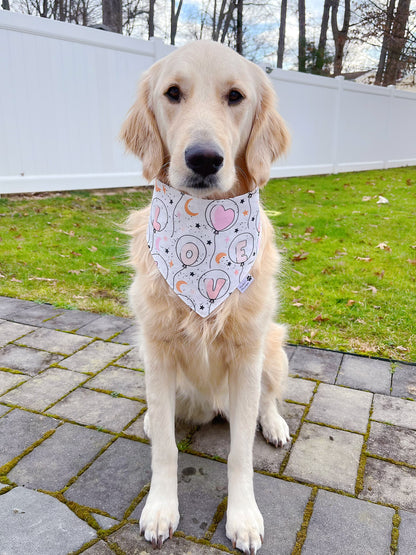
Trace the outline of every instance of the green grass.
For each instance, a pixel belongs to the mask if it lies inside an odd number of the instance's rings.
[[[261,195],[277,232],[277,241],[284,260],[280,284],[282,298],[280,320],[289,324],[291,342],[410,361],[416,361],[416,167],[313,177],[272,180]],[[108,194],[93,192],[76,192],[44,197],[0,197],[0,294],[51,303],[61,307],[85,309],[127,316],[126,291],[133,272],[126,264],[127,239],[120,226],[130,210],[146,205],[151,195],[149,190]],[[390,204],[377,204],[379,194],[386,197]]]

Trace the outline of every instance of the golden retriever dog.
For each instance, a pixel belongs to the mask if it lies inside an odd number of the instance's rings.
[[[178,452],[175,440],[175,418],[203,425],[220,414],[229,420],[231,440],[228,462],[228,497],[226,533],[233,546],[248,554],[255,554],[263,542],[264,524],[254,496],[252,454],[254,437],[258,423],[266,440],[277,447],[289,441],[289,428],[277,409],[289,367],[283,347],[286,328],[274,323],[277,298],[275,279],[279,261],[272,226],[262,208],[255,203],[258,190],[268,181],[271,163],[287,148],[288,135],[285,125],[275,108],[275,95],[267,77],[261,69],[227,47],[211,41],[196,41],[176,50],[155,64],[142,75],[137,98],[122,127],[121,136],[127,148],[142,160],[143,174],[148,181],[156,180],[154,206],[132,213],[127,225],[131,237],[131,261],[135,269],[135,278],[130,290],[130,302],[140,328],[139,344],[143,355],[148,408],[145,419],[145,430],[152,443],[152,477],[150,490],[140,520],[141,533],[158,548],[178,527],[177,463]],[[201,249],[211,265],[205,272],[213,272],[210,278],[199,277],[197,284],[189,287],[184,272],[196,279],[204,271],[198,257]],[[186,235],[181,247],[161,249],[162,241],[170,241],[177,229]],[[175,256],[183,262],[176,267],[176,282],[168,283],[168,261]],[[192,225],[193,218],[204,211],[208,222],[199,237],[199,224]],[[239,232],[238,225],[246,234],[238,244],[233,243],[233,233]],[[246,274],[243,287],[232,285],[239,272]],[[226,245],[220,253],[211,252],[213,241]],[[177,249],[162,260],[160,252]],[[241,211],[241,219],[235,224],[234,212]],[[249,276],[246,271],[249,257],[252,261]],[[227,266],[233,269],[228,278]],[[206,240],[211,232],[213,240]]]

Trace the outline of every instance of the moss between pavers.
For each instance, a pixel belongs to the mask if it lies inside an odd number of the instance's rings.
[[[394,516],[393,517],[393,526],[391,536],[391,540],[390,553],[391,555],[395,555],[397,553],[399,536],[399,527],[401,520],[398,510],[396,510],[396,512]]]
[[[24,450],[17,456],[1,467],[0,468],[0,476],[4,475],[4,476],[8,474],[17,464],[23,457],[30,453],[39,445],[44,441],[54,434],[56,430],[61,425],[58,425],[56,429],[52,429],[43,434],[41,438]],[[27,411],[30,412],[35,412],[33,411]]]
[[[305,509],[304,516],[301,528],[297,534],[296,538],[296,542],[293,550],[291,555],[300,555],[302,550],[303,545],[306,539],[307,532],[309,524],[311,518],[316,497],[319,489],[315,486],[312,491],[308,502]]]
[[[210,525],[207,530],[204,537],[207,541],[211,540],[219,524],[223,518],[227,510],[228,496],[226,496],[220,503],[217,508]]]

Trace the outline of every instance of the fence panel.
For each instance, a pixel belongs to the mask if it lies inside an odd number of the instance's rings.
[[[2,97],[0,104],[0,193],[130,186],[145,184],[138,159],[124,153],[118,138],[120,126],[135,97],[138,79],[143,71],[173,49],[159,40],[145,41],[102,31],[36,17],[0,11],[0,73]],[[341,78],[333,79],[274,69],[270,76],[279,98],[279,110],[287,123],[292,135],[292,146],[288,156],[273,165],[271,176],[282,177],[409,165],[416,164],[416,94],[399,91],[392,87],[385,89],[346,82]]]

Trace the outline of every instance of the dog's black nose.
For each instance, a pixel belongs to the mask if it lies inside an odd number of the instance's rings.
[[[196,173],[203,177],[217,173],[222,166],[224,158],[221,153],[212,146],[202,145],[195,145],[185,149],[185,160],[187,167],[194,171]]]

